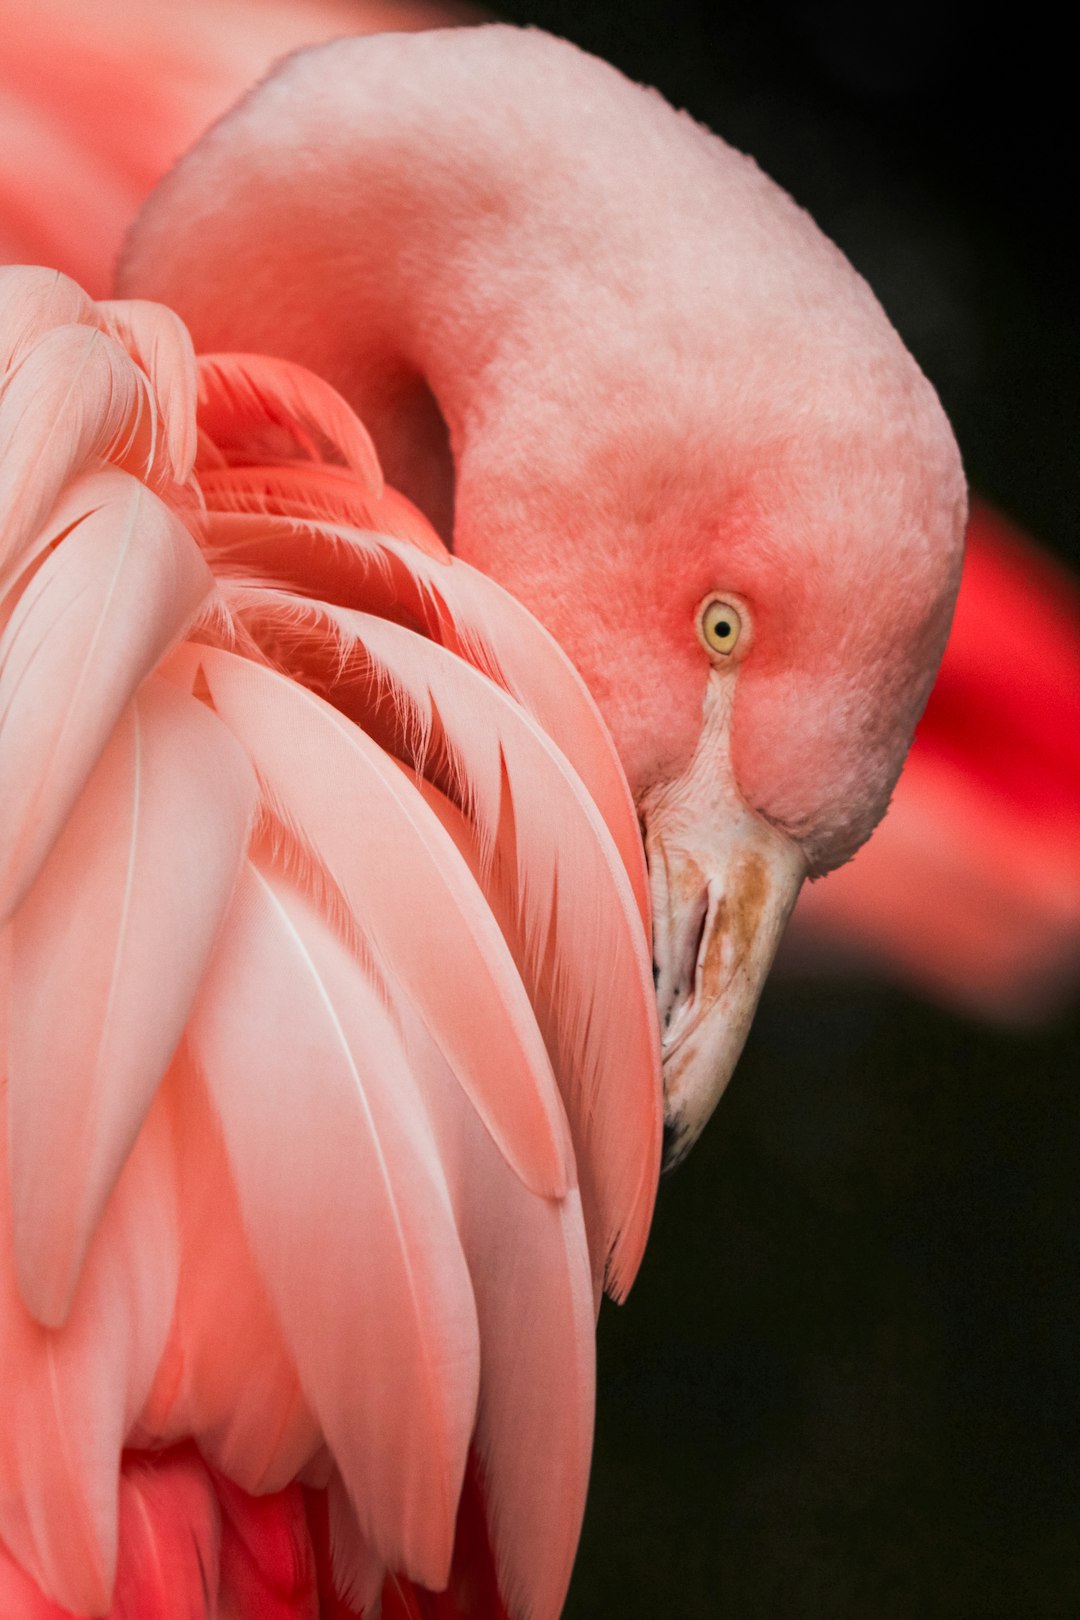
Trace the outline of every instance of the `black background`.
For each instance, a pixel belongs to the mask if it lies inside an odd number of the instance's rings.
[[[664,1186],[646,1266],[626,1308],[603,1310],[597,1450],[589,1513],[567,1617],[730,1617],[734,1620],[1004,1620],[1080,1615],[1080,1468],[1077,1366],[1080,1208],[1075,1020],[1028,1032],[987,1028],[873,983],[810,984],[779,976],[770,985],[741,1067],[702,1145]],[[818,220],[868,278],[947,404],[975,487],[1063,556],[1074,546],[1080,341],[1074,230],[1077,196],[1067,47],[1041,7],[1008,12],[991,28],[952,4],[651,4],[552,4],[502,4],[502,15],[560,32],[652,84],[759,160]]]

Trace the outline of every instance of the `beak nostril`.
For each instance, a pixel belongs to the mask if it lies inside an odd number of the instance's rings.
[[[701,896],[700,907],[700,914],[698,918],[696,936],[693,941],[692,949],[687,958],[691,965],[690,976],[690,981],[692,985],[696,984],[698,966],[701,960],[705,940],[706,930],[710,909],[710,897],[707,889]]]
[[[698,974],[698,966],[703,946],[710,907],[708,891],[704,888],[692,904],[688,905],[679,921],[678,928],[663,938],[663,948],[658,950],[653,964],[660,1025],[665,1044],[675,1037],[693,1011]]]

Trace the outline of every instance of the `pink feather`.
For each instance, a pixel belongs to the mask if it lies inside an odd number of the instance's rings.
[[[184,631],[212,588],[212,579],[189,532],[161,501],[130,477],[115,472],[115,493],[75,522],[28,583],[0,639],[0,913],[8,916],[26,893],[137,686]]]
[[[422,630],[474,664],[513,695],[558,743],[581,777],[617,845],[648,934],[650,923],[647,875],[636,813],[611,737],[587,688],[552,636],[508,591],[460,560],[452,569],[427,567],[397,541],[395,528],[365,534],[363,527],[381,528],[370,513],[317,514],[305,506],[306,485],[299,479],[274,514],[216,509],[224,487],[203,485],[211,508],[206,533],[217,573],[235,574],[251,582],[279,582],[297,594],[345,607],[360,607]]]
[[[155,679],[143,686],[115,731],[50,856],[14,919],[14,966],[8,1079],[10,1151],[17,1268],[26,1305],[42,1324],[58,1328],[67,1316],[86,1246],[183,1030],[242,857],[255,798],[254,775],[230,734],[204,706]]]
[[[163,1350],[175,1298],[178,1236],[171,1146],[163,1110],[155,1108],[150,1115],[121,1174],[90,1245],[71,1312],[62,1331],[43,1327],[25,1310],[15,1273],[6,1155],[0,1156],[0,1386],[4,1391],[4,1421],[0,1428],[0,1539],[45,1592],[78,1614],[104,1613],[109,1607],[117,1553],[117,1479],[122,1446],[147,1396]]]
[[[94,326],[77,324],[56,327],[44,334],[4,381],[0,402],[0,441],[5,449],[0,461],[0,568],[8,565],[43,521],[66,483],[87,467],[106,459],[121,465],[131,455],[139,471],[152,471],[152,446],[145,437],[150,414],[147,379],[116,341]]]
[[[477,1344],[472,1291],[418,1088],[379,990],[307,900],[261,860],[248,867],[191,1027],[192,1050],[216,1104],[255,1254],[311,1405],[339,1462],[364,1533],[388,1561],[432,1587],[444,1585],[452,1549],[456,1506],[475,1409]]]
[[[232,1620],[320,1620],[315,1567],[301,1488],[295,1485],[270,1497],[254,1498],[219,1476],[215,1483],[222,1516],[222,1537],[220,1565],[222,1599]]]
[[[317,462],[326,460],[326,451],[348,469],[363,492],[378,500],[384,488],[382,473],[371,439],[361,422],[333,387],[310,371],[286,361],[255,354],[201,355],[198,362],[199,424],[229,460],[259,461],[268,440],[279,460],[301,455]]]
[[[120,1553],[110,1620],[202,1620],[218,1612],[219,1561],[229,1534],[224,1532],[216,1487],[194,1450],[186,1448],[160,1457],[126,1458],[119,1482]]]
[[[458,1227],[469,1259],[481,1339],[479,1412],[475,1439],[501,1593],[513,1613],[525,1619],[561,1613],[580,1533],[591,1456],[594,1397],[594,1291],[580,1199],[574,1192],[561,1201],[535,1199],[514,1178],[448,1079],[430,1090],[441,1159],[450,1178]],[[408,1042],[415,1062],[429,1073],[441,1063],[425,1031],[413,1020]]]
[[[561,1197],[573,1172],[565,1121],[544,1047],[508,949],[467,868],[440,824],[370,738],[312,693],[296,683],[227,652],[207,648],[198,659],[216,708],[247,749],[272,805],[318,857],[349,906],[356,925],[376,958],[427,1020],[453,1070],[511,1165],[533,1191]],[[508,1071],[520,1076],[515,1085],[505,1084]]]
[[[295,463],[278,466],[250,465],[226,465],[204,450],[200,456],[200,484],[208,506],[213,513],[275,517],[295,517],[330,524],[346,524],[362,530],[369,529],[405,540],[445,565],[450,559],[446,548],[413,503],[387,485],[378,499],[364,489],[346,469],[332,465]]]
[[[244,1231],[240,1202],[225,1150],[220,1121],[184,1049],[165,1082],[177,1162],[181,1233],[180,1275],[173,1324],[152,1392],[138,1422],[141,1438],[171,1442],[196,1434],[201,1450],[216,1467],[250,1493],[276,1492],[306,1471],[321,1447],[321,1433],[300,1388],[297,1372]]]
[[[45,334],[58,326],[73,324],[96,324],[94,303],[77,283],[58,271],[35,266],[3,265],[0,269],[0,297],[4,310],[2,339],[0,343],[0,385]]]
[[[180,319],[164,306],[141,300],[98,301],[96,314],[106,330],[117,339],[150,380],[158,420],[162,423],[169,469],[176,482],[182,484],[190,477],[195,459],[196,443],[195,409],[197,394],[197,377],[195,357],[188,331]]]
[[[650,964],[630,886],[609,832],[574,771],[538,725],[505,692],[454,654],[383,619],[257,591],[233,593],[233,609],[257,637],[268,628],[275,648],[283,652],[292,633],[307,656],[306,678],[321,625],[336,638],[327,650],[342,670],[331,699],[356,721],[370,723],[380,691],[391,693],[403,742],[417,770],[428,768],[428,753],[444,760],[439,783],[467,815],[476,831],[481,884],[504,895],[523,976],[545,1028],[571,1126],[598,1271],[608,1264],[609,1286],[622,1297],[638,1268],[651,1218],[659,1160],[661,1122],[655,1080],[659,1057]]]

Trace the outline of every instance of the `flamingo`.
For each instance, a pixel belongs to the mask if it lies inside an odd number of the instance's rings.
[[[885,820],[860,859],[801,891],[776,967],[779,971],[879,973],[979,1019],[1036,1023],[1066,1003],[1076,984],[1080,897],[1076,859],[1076,767],[1067,750],[1076,728],[1058,724],[1046,750],[1046,716],[1069,697],[1076,658],[1074,580],[1032,540],[978,499],[972,505],[957,613],[935,687]],[[0,260],[47,263],[66,272],[95,296],[105,296],[127,227],[152,187],[196,137],[289,50],[348,33],[433,27],[471,18],[465,7],[437,0],[233,0],[232,5],[104,0],[90,12],[69,0],[11,1],[5,14],[5,51],[0,66],[0,117],[6,137],[0,172]],[[1002,612],[1040,625],[1039,657],[1011,670],[1006,688],[994,650]],[[1023,756],[1042,782],[1036,816],[1030,815],[1030,772],[1015,769]],[[991,721],[1001,698],[1010,708],[1008,728]]]
[[[117,301],[96,302],[54,271],[5,271],[0,455],[5,517],[0,732],[7,1157],[0,1211],[0,1365],[10,1398],[0,1445],[0,1593],[27,1616],[368,1614],[557,1616],[582,1521],[591,1434],[594,1313],[603,1290],[623,1298],[642,1259],[662,1150],[675,1163],[702,1129],[737,1059],[769,959],[802,881],[846,860],[882,816],[942,651],[956,591],[966,502],[957,449],[937,400],[864,284],[803,214],[746,159],[601,63],[548,36],[498,28],[339,42],[297,55],[209,135],[154,196],[128,244]]]

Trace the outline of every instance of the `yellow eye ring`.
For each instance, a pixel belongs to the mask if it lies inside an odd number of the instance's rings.
[[[744,634],[743,614],[733,603],[723,598],[714,596],[707,599],[699,611],[698,622],[699,635],[706,648],[714,657],[729,658],[735,651]]]

